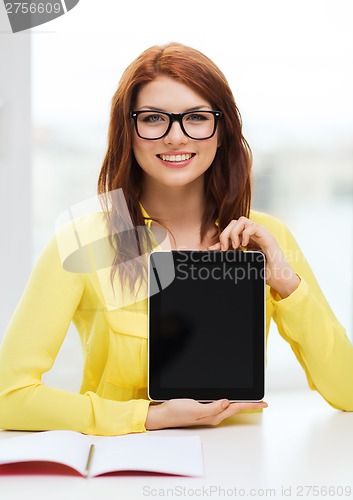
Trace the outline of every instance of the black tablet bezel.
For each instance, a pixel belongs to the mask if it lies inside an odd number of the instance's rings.
[[[181,398],[190,398],[202,402],[208,402],[224,398],[234,401],[259,401],[263,399],[265,391],[265,276],[265,257],[262,251],[251,251],[231,250],[233,254],[234,266],[249,265],[256,267],[258,279],[254,279],[253,288],[254,295],[252,299],[256,306],[256,314],[253,318],[254,323],[253,334],[253,384],[251,388],[237,387],[220,387],[211,389],[198,387],[167,388],[162,386],[159,371],[152,368],[156,366],[153,349],[154,335],[158,335],[159,314],[161,293],[155,293],[151,295],[151,274],[153,270],[153,259],[157,254],[168,252],[172,254],[173,258],[193,254],[196,261],[199,254],[200,265],[204,265],[200,256],[211,252],[203,250],[198,251],[194,250],[155,250],[149,255],[148,264],[148,398],[155,402],[162,402],[170,399]],[[221,251],[212,251],[211,265],[220,261],[224,258]]]

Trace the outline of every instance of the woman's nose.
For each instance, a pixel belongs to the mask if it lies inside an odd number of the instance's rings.
[[[181,128],[180,124],[176,121],[175,120],[168,133],[164,138],[165,143],[170,144],[185,144],[188,140],[188,138],[184,133]]]

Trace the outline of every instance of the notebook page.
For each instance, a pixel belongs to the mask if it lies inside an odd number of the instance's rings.
[[[128,470],[141,471],[146,471],[189,476],[202,476],[204,473],[202,447],[199,436],[163,437],[155,437],[145,434],[133,434],[131,435],[102,438],[95,443],[95,450],[90,469],[90,476],[94,476],[108,472]]]
[[[6,439],[1,441],[0,452],[0,464],[4,464],[35,461],[49,461],[61,463],[70,466],[82,474],[85,474],[85,472],[90,445],[90,436],[86,436],[73,431],[46,431],[44,432],[35,432],[21,436]]]

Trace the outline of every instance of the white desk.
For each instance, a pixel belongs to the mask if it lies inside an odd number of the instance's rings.
[[[215,428],[173,429],[153,432],[163,435],[182,435],[199,434],[203,444],[205,467],[205,476],[201,478],[141,475],[110,476],[87,479],[69,476],[28,475],[0,476],[0,500],[140,500],[148,498],[210,498],[217,499],[246,497],[257,498],[346,498],[353,499],[353,413],[341,412],[333,409],[316,393],[309,390],[305,391],[276,392],[268,393],[265,399],[270,405],[262,414],[245,414],[236,416]],[[5,439],[21,433],[0,431],[0,439]],[[351,486],[350,496],[338,488]],[[331,487],[325,496],[318,488]],[[317,489],[308,492],[310,486]]]

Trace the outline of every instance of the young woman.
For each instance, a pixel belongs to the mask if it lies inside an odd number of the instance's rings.
[[[251,152],[242,134],[240,116],[226,79],[213,62],[196,50],[176,43],[146,49],[124,72],[112,102],[108,147],[99,178],[99,193],[105,196],[106,204],[104,211],[80,218],[68,225],[50,242],[41,255],[10,324],[0,350],[0,428],[31,430],[69,429],[91,434],[114,435],[170,427],[218,424],[224,419],[240,411],[265,408],[267,403],[230,403],[227,399],[205,404],[185,399],[150,405],[147,395],[147,300],[144,256],[155,244],[155,230],[162,227],[168,231],[170,248],[226,250],[255,246],[265,252],[267,264],[267,333],[271,317],[276,321],[280,333],[289,343],[306,374],[310,387],[317,390],[334,408],[353,411],[353,348],[326,301],[296,242],[283,223],[268,215],[250,210],[251,194]],[[45,386],[40,379],[52,366],[72,320],[82,340],[84,370],[80,395]],[[123,193],[128,212],[124,214],[114,193]],[[100,261],[103,254],[111,259],[109,267]],[[74,252],[76,239],[86,243]],[[147,231],[138,233],[135,245],[137,229],[145,226]],[[129,231],[129,220],[136,231]]]

